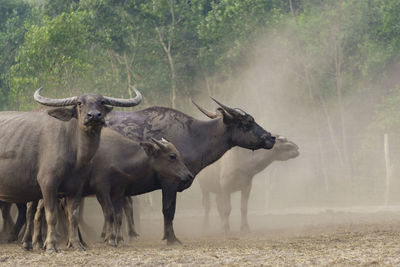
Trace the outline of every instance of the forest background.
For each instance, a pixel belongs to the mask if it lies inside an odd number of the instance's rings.
[[[139,108],[156,105],[169,106],[200,117],[194,110],[190,100],[194,99],[208,108],[216,107],[205,97],[214,96],[229,105],[240,107],[249,112],[268,130],[286,135],[300,146],[301,157],[293,163],[292,169],[280,174],[275,171],[271,176],[286,176],[284,180],[276,178],[275,187],[281,189],[268,192],[272,196],[262,202],[286,206],[315,203],[379,203],[400,201],[400,179],[396,180],[396,167],[400,152],[399,132],[400,128],[399,108],[400,104],[400,0],[241,0],[142,0],[0,0],[0,110],[34,110],[40,108],[32,99],[33,91],[42,86],[44,95],[52,97],[64,97],[87,92],[95,92],[116,97],[130,97],[129,84],[136,87],[144,94],[144,102]],[[384,134],[389,136],[390,150],[385,159]],[[271,177],[262,188],[271,187]],[[291,196],[282,202],[280,195]]]

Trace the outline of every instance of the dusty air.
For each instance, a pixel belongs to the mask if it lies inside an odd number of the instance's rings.
[[[400,35],[397,18],[400,11],[400,4],[393,0],[327,2],[318,0],[226,1],[197,0],[193,1],[65,1],[3,0],[0,4],[0,225],[0,264],[42,266],[333,266],[400,265],[398,250],[400,226],[399,134],[400,78]]]

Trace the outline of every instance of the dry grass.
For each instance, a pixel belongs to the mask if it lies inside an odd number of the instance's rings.
[[[269,224],[263,228],[258,226],[250,233],[235,232],[225,235],[214,229],[204,233],[188,230],[192,227],[199,228],[200,217],[190,217],[185,219],[177,220],[177,233],[184,245],[167,247],[164,242],[160,240],[161,231],[158,220],[151,219],[143,220],[142,235],[138,240],[117,248],[111,248],[101,243],[90,241],[88,251],[80,252],[64,249],[60,253],[51,254],[41,251],[26,252],[17,244],[0,244],[0,265],[5,266],[135,266],[313,266],[400,266],[400,227],[399,214],[385,213],[367,214],[328,213],[303,216],[285,215],[274,216],[270,215],[264,215],[266,221],[277,222],[275,226]],[[253,216],[253,224],[258,225],[254,220],[259,217]],[[291,228],[287,222],[298,226]],[[282,227],[278,227],[279,221]]]

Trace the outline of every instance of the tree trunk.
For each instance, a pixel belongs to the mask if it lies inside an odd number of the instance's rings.
[[[171,104],[172,108],[176,108],[176,94],[177,90],[176,81],[176,73],[174,61],[173,57],[171,53],[172,39],[169,35],[166,42],[168,43],[165,43],[163,36],[158,26],[154,26],[158,34],[160,42],[163,48],[163,49],[167,56],[169,65],[170,66],[171,76]],[[174,2],[175,1],[172,0],[168,1],[168,3],[170,8],[171,16],[172,20],[168,31],[169,32],[171,33],[175,31],[175,21],[174,6]]]
[[[339,29],[334,29],[333,37],[335,38],[334,46],[335,56],[334,54],[335,66],[336,89],[337,95],[337,101],[339,108],[341,128],[342,147],[343,155],[345,166],[345,174],[348,180],[352,179],[352,172],[353,174],[352,166],[349,155],[348,143],[346,122],[345,115],[345,108],[343,100],[342,72],[341,67],[343,63],[343,49],[338,39],[338,35]],[[350,188],[350,185],[347,186]]]
[[[391,172],[391,166],[389,150],[389,143],[388,134],[384,134],[384,149],[385,163],[386,177],[385,181],[384,198],[384,205],[387,206],[389,201],[390,193]]]
[[[168,39],[167,44],[165,44],[164,40],[159,28],[156,26],[155,28],[158,34],[160,42],[163,48],[163,49],[167,56],[169,65],[170,66],[171,76],[171,104],[172,108],[176,108],[176,90],[177,92],[176,83],[176,74],[174,62],[170,49],[171,47],[171,43]]]

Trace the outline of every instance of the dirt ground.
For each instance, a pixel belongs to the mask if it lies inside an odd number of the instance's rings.
[[[177,213],[174,230],[184,245],[168,246],[161,240],[162,232],[162,223],[161,216],[157,214],[144,215],[142,219],[139,239],[131,242],[126,241],[124,245],[117,248],[111,248],[97,241],[103,219],[86,217],[86,220],[93,225],[91,233],[84,233],[89,246],[86,252],[69,250],[62,246],[59,253],[49,254],[43,251],[23,251],[20,244],[0,244],[0,266],[384,266],[400,266],[400,211],[384,211],[362,212],[325,210],[311,213],[271,214],[249,214],[249,221],[252,229],[250,233],[239,232],[239,214],[232,216],[232,231],[229,235],[221,233],[218,218],[215,213],[211,218],[211,227],[203,230],[201,212],[190,214]]]

